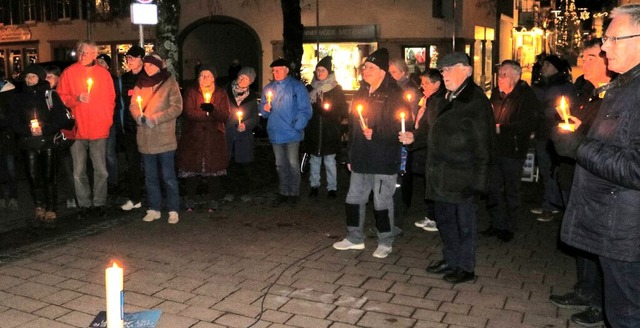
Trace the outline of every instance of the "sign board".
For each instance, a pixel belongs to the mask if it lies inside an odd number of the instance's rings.
[[[156,25],[158,22],[158,16],[157,5],[153,4],[132,3],[130,8],[131,16],[131,21],[133,24],[144,25]]]
[[[0,42],[5,41],[21,41],[30,40],[32,35],[28,27],[25,26],[9,25],[0,27]]]
[[[360,41],[377,40],[377,25],[345,25],[343,26],[322,26],[318,27],[314,26],[304,26],[303,42],[313,42],[317,41],[324,42],[349,41]]]

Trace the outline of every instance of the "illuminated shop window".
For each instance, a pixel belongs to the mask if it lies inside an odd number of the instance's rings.
[[[319,43],[320,48],[319,57],[321,59],[329,55],[332,56],[332,60],[336,79],[344,90],[357,90],[360,86],[359,82],[360,78],[360,67],[363,61],[369,54],[377,49],[377,45],[375,42],[371,43],[361,42],[342,42],[338,43]],[[312,81],[315,68],[318,59],[316,57],[316,43],[307,43],[303,45],[304,54],[303,52],[301,76],[308,84]]]

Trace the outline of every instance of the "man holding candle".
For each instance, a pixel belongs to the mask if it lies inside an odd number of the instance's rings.
[[[347,105],[342,87],[337,83],[332,67],[332,56],[327,56],[318,62],[312,82],[308,87],[313,111],[313,115],[305,130],[305,144],[306,152],[310,154],[310,166],[309,179],[311,188],[309,196],[314,197],[318,196],[321,178],[320,173],[322,163],[324,162],[327,183],[328,199],[335,199],[337,187],[337,170],[335,158],[340,146],[341,138],[341,123],[348,115]]]
[[[105,206],[107,199],[107,180],[108,174],[106,166],[106,146],[110,128],[112,124],[115,104],[115,91],[113,81],[108,70],[96,63],[98,51],[97,45],[92,41],[80,41],[77,49],[78,61],[64,70],[60,78],[58,86],[58,92],[66,106],[70,108],[76,120],[75,131],[76,142],[70,148],[73,161],[75,190],[80,210],[78,219],[82,219],[90,214],[90,209],[98,216],[106,216]],[[93,191],[90,185],[87,175],[87,155],[89,155],[93,168]]]
[[[489,236],[495,236],[503,242],[508,242],[513,239],[517,221],[520,203],[520,186],[524,163],[529,147],[531,135],[537,125],[537,118],[536,111],[543,105],[537,99],[532,89],[525,81],[521,80],[522,69],[517,61],[504,60],[498,68],[498,87],[492,91],[491,98],[496,125],[496,153],[495,162],[489,181],[486,206],[491,218],[491,226],[481,234]]]
[[[287,60],[281,58],[274,61],[271,65],[274,80],[264,87],[259,107],[262,116],[267,120],[267,132],[275,154],[276,168],[279,178],[279,193],[271,205],[277,207],[287,202],[292,206],[296,205],[299,193],[301,176],[299,158],[299,146],[304,137],[304,129],[312,115],[311,105],[307,91],[304,85],[289,75],[289,64]]]
[[[375,222],[377,230],[378,247],[372,255],[377,258],[386,258],[392,251],[393,235],[392,228],[395,224],[393,196],[395,192],[398,173],[400,166],[402,144],[398,142],[397,137],[401,130],[400,112],[409,113],[409,107],[404,98],[402,90],[388,72],[389,66],[389,55],[386,48],[381,48],[370,54],[361,69],[364,82],[353,98],[350,119],[350,126],[348,152],[349,158],[347,165],[351,172],[349,189],[346,199],[346,219],[348,237],[332,245],[336,250],[361,250],[365,248],[363,230],[365,219],[366,206],[370,193],[373,192]]]
[[[438,64],[447,91],[445,103],[427,134],[416,131],[415,135],[408,133],[400,134],[399,139],[404,145],[427,138],[426,185],[426,197],[434,200],[435,219],[443,242],[443,259],[426,268],[428,273],[444,274],[444,280],[453,283],[461,283],[475,279],[475,260],[477,232],[477,202],[480,195],[485,192],[494,159],[495,129],[495,122],[491,105],[481,88],[473,82],[469,57],[463,52],[454,52],[446,55],[439,60]]]
[[[637,112],[640,101],[640,28],[640,4],[631,4],[614,8],[609,16],[612,20],[602,39],[609,70],[620,74],[611,83],[595,90],[597,94],[606,90],[601,106],[586,136],[554,127],[552,137],[558,154],[576,159],[576,166],[569,201],[562,224],[561,240],[571,246],[597,256],[601,265],[604,284],[604,304],[607,321],[611,327],[628,328],[640,326],[640,285],[637,280],[640,273],[640,189],[640,117]]]

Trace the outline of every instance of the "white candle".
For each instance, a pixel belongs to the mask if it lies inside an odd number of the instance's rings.
[[[93,83],[93,79],[92,78],[88,78],[86,82],[87,84],[87,93],[90,93]]]
[[[267,94],[267,101],[269,104],[270,105],[271,105],[272,97],[273,96],[272,91],[268,91]]]
[[[363,107],[360,103],[358,106],[357,104],[357,112],[358,112],[362,128],[365,129],[367,128],[365,121],[362,114]]]
[[[400,115],[401,117],[401,132],[404,133],[405,131],[405,113],[403,112],[402,111]]]
[[[107,326],[109,328],[124,328],[124,302],[123,279],[123,268],[121,268],[114,262],[112,266],[106,269],[105,274],[106,298]]]
[[[143,115],[142,100],[141,96],[138,95],[136,99],[139,107],[140,115]]]
[[[237,111],[236,116],[237,114],[238,124],[240,125],[242,123],[243,113],[242,111]]]

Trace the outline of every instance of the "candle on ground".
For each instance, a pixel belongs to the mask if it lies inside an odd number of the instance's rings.
[[[107,327],[112,328],[120,328],[124,327],[124,303],[123,280],[123,268],[119,267],[115,261],[112,266],[106,269],[105,275],[107,322]]]

